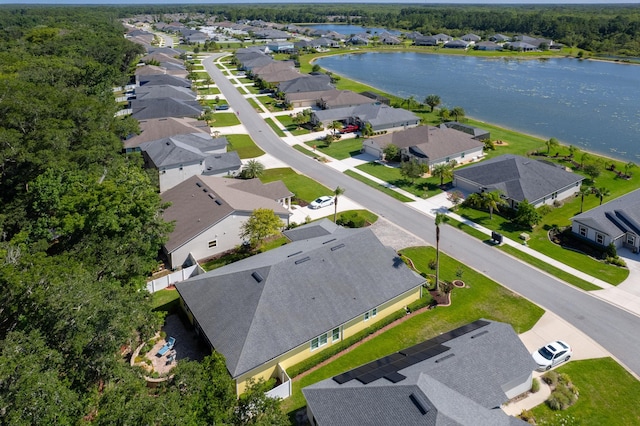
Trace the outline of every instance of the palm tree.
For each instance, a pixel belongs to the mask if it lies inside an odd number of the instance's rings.
[[[545,144],[547,148],[547,157],[550,153],[551,148],[557,148],[559,145],[559,143],[557,139],[552,137],[553,138],[551,138],[545,142]]]
[[[465,116],[465,112],[463,108],[458,106],[456,106],[451,110],[451,114],[455,116],[455,121],[459,121],[459,117],[460,118]]]
[[[571,145],[568,147],[569,151],[569,157],[572,158],[576,155],[575,154],[579,151],[575,146]]]
[[[345,192],[345,189],[338,186],[334,191],[334,223],[336,223],[337,219],[337,215],[338,197],[341,195]]]
[[[409,109],[410,110],[412,106],[415,102],[415,97],[412,95],[411,95],[402,102],[402,105],[407,104],[407,109]]]
[[[334,121],[327,127],[331,130],[333,130],[333,132],[334,135],[338,132],[336,131],[342,128],[342,123],[339,121]]]
[[[627,162],[624,167],[625,173],[626,176],[630,176],[630,170],[636,166],[635,163],[631,162]]]
[[[583,207],[584,201],[585,196],[588,196],[591,192],[592,194],[592,190],[591,188],[586,186],[582,186],[578,192],[581,198],[580,213],[584,212],[583,211]]]
[[[436,231],[436,289],[440,292],[439,269],[439,252],[440,230],[440,225],[448,221],[448,216],[443,213],[436,213],[435,221]]]
[[[498,191],[493,191],[489,192],[485,192],[481,193],[481,200],[483,207],[488,209],[490,214],[490,219],[492,219],[492,215],[494,210],[499,212],[499,207],[507,205],[507,202],[502,198],[502,194]]]
[[[600,205],[602,205],[603,199],[605,197],[610,195],[611,194],[609,189],[605,187],[601,187],[599,188],[593,187],[595,188],[592,188],[594,194],[598,197],[599,197]]]
[[[430,95],[429,95],[425,98],[424,103],[430,106],[431,110],[431,112],[433,112],[435,107],[439,105],[440,105],[441,101],[440,97],[438,95],[432,94]]]
[[[242,171],[243,176],[248,179],[258,178],[263,174],[265,169],[264,165],[257,160],[251,158],[245,165]]]
[[[439,163],[434,166],[431,171],[431,175],[440,179],[440,186],[442,186],[445,178],[447,179],[452,178],[453,174],[453,168],[451,164],[445,163]]]
[[[451,113],[448,108],[440,108],[438,112],[438,116],[440,117],[442,123],[443,122],[448,121]]]
[[[584,167],[585,162],[591,158],[590,154],[588,152],[584,152],[581,157],[581,161],[580,166],[581,168],[585,168]]]

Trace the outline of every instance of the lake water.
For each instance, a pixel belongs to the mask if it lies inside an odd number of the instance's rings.
[[[445,108],[461,106],[469,117],[547,139],[554,137],[564,144],[571,144],[583,149],[627,161],[640,162],[640,66],[564,58],[536,60],[526,60],[470,57],[403,52],[391,53],[371,53],[331,56],[318,59],[317,63],[327,70],[364,83],[405,99],[412,96],[421,103],[429,93],[439,95]]]
[[[299,25],[302,27],[307,27],[323,31],[334,31],[340,34],[348,36],[357,34],[367,32],[373,35],[385,32],[395,35],[399,35],[401,32],[394,30],[389,30],[382,28],[368,27],[364,27],[356,25],[342,24],[319,24],[315,25]]]

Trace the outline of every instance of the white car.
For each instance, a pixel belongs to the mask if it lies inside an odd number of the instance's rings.
[[[557,340],[544,346],[532,353],[532,357],[538,366],[538,370],[548,370],[563,362],[568,361],[572,354],[572,349],[565,341]]]
[[[333,205],[334,203],[334,198],[330,196],[321,196],[309,204],[309,208],[313,209],[317,209]]]

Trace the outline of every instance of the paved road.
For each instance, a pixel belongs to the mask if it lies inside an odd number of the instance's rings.
[[[544,308],[553,312],[589,336],[601,345],[638,377],[640,373],[640,332],[640,317],[591,296],[587,293],[559,281],[452,227],[445,227],[442,231],[440,248],[443,252],[474,268]],[[431,244],[435,245],[434,219],[390,197],[292,149],[279,138],[231,83],[213,63],[213,57],[204,61],[205,66],[233,109],[238,112],[242,122],[253,139],[264,151],[286,163],[296,170],[331,188],[339,186],[346,189],[346,194],[349,198]]]

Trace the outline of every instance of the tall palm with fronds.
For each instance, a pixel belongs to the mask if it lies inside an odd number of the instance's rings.
[[[547,148],[547,156],[549,155],[552,148],[557,148],[559,145],[559,143],[557,139],[552,137],[545,142],[545,144]]]
[[[583,208],[584,200],[585,196],[587,196],[592,193],[592,188],[591,188],[587,186],[582,186],[578,192],[577,194],[581,197],[580,212],[581,213],[583,212]]]
[[[439,292],[441,290],[439,276],[439,253],[440,231],[440,225],[448,221],[448,216],[443,213],[437,213],[435,218],[436,234],[436,278],[435,276],[436,284],[436,288]]]
[[[490,219],[492,219],[492,215],[494,210],[499,212],[499,207],[506,206],[507,202],[502,198],[502,194],[498,191],[493,191],[489,192],[484,192],[481,194],[481,198],[483,206],[489,210],[490,215]]]
[[[455,116],[455,121],[459,121],[459,119],[464,117],[465,116],[465,112],[463,108],[458,106],[455,106],[451,111],[451,115]]]
[[[404,105],[405,104],[407,105],[407,109],[410,110],[415,102],[415,97],[412,95],[410,96],[404,100],[402,104]]]
[[[444,185],[444,179],[449,179],[453,177],[453,168],[451,164],[445,163],[441,163],[434,166],[431,171],[431,175],[440,179],[440,186]]]
[[[342,123],[339,121],[334,121],[328,126],[329,128],[329,129],[333,131],[333,135],[335,135],[336,134],[338,130],[342,128]]]
[[[334,223],[336,223],[337,219],[338,198],[341,195],[345,192],[345,189],[338,186],[334,191]]]
[[[593,189],[593,193],[599,198],[599,202],[601,206],[603,202],[603,198],[610,195],[611,193],[609,189],[605,187],[600,187],[598,188],[594,187]]]
[[[440,105],[441,101],[440,96],[434,94],[430,94],[432,95],[429,95],[425,98],[424,103],[431,107],[431,112],[433,112],[435,107],[439,105]]]

